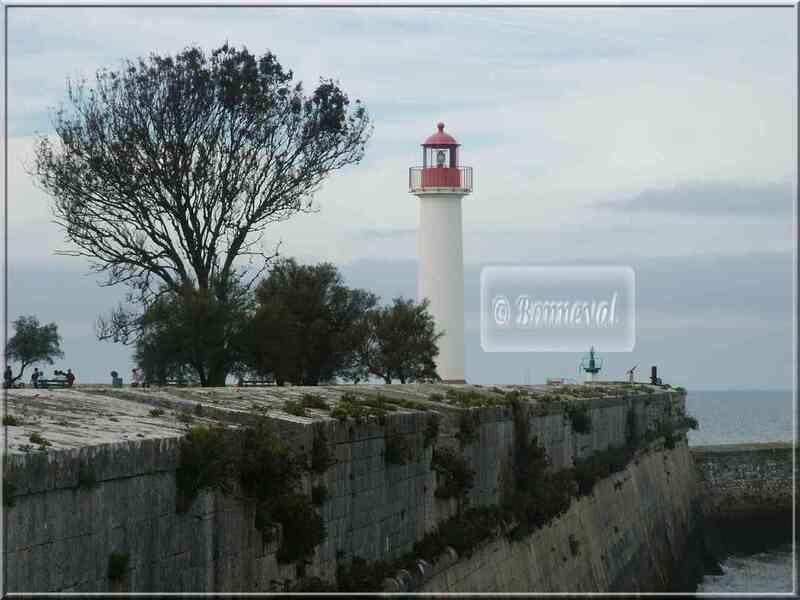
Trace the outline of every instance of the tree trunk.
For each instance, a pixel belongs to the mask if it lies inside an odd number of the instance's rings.
[[[208,368],[206,380],[202,387],[224,387],[226,382],[227,370],[223,365],[212,365]]]

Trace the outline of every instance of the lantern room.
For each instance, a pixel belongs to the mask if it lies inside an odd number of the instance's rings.
[[[447,192],[453,192],[466,195],[472,191],[472,168],[459,166],[459,143],[449,134],[444,132],[444,123],[439,122],[437,126],[438,131],[426,139],[422,146],[423,154],[421,167],[411,167],[409,173],[409,191],[413,193],[428,192],[436,193]]]

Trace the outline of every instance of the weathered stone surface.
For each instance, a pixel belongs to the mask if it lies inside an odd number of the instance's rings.
[[[211,493],[200,494],[186,514],[175,514],[175,471],[179,458],[180,440],[189,422],[221,423],[234,428],[253,422],[257,415],[265,415],[283,438],[299,452],[310,451],[316,426],[322,428],[336,463],[323,474],[308,473],[304,488],[324,482],[331,498],[320,508],[328,535],[305,570],[307,575],[333,581],[338,555],[360,556],[369,561],[396,558],[409,551],[417,540],[455,513],[457,502],[434,498],[435,478],[430,469],[432,447],[424,447],[424,433],[430,413],[402,408],[381,418],[335,420],[326,411],[309,409],[307,418],[288,415],[282,410],[285,399],[300,399],[305,392],[319,394],[333,407],[345,392],[377,393],[421,403],[444,417],[436,444],[457,446],[459,408],[428,398],[447,389],[444,385],[403,386],[329,386],[310,388],[256,388],[113,390],[108,388],[61,390],[9,390],[9,411],[23,420],[21,427],[7,427],[6,479],[16,485],[15,505],[5,510],[7,577],[3,585],[8,592],[109,591],[189,592],[282,591],[297,577],[296,566],[279,564],[275,557],[278,541],[265,545],[254,525],[254,507],[244,500]],[[532,401],[528,433],[545,446],[555,469],[571,466],[574,459],[625,441],[626,408],[633,405],[639,430],[683,402],[684,396],[673,392],[631,396],[601,393],[594,399],[585,399],[594,426],[588,435],[575,434],[560,402]],[[508,406],[479,408],[478,439],[462,449],[476,476],[469,498],[471,507],[498,503],[510,482],[514,432],[513,414]],[[483,576],[493,559],[445,569],[443,563],[431,568],[450,589],[476,581],[501,589],[562,590],[561,578],[607,585],[615,578],[598,572],[601,564],[593,554],[591,575],[572,560],[569,570],[545,571],[526,579],[506,570]],[[640,510],[659,516],[672,507],[670,496],[643,474],[621,489],[636,488]],[[634,559],[628,546],[654,541],[655,532],[634,524],[607,542],[618,545],[615,556],[620,565]],[[387,433],[404,434],[413,459],[405,465],[388,465],[383,455]],[[610,516],[585,508],[568,526],[590,525],[605,536]],[[106,575],[111,552],[126,552],[130,558],[122,582],[111,582]],[[97,484],[89,490],[77,487],[80,464],[92,466]],[[44,451],[26,449],[31,431],[38,431],[53,444]],[[528,560],[542,561],[546,549],[535,544],[525,551]],[[488,388],[458,386],[487,392]],[[154,407],[165,413],[152,417]],[[625,519],[624,510],[613,515]]]
[[[692,452],[698,472],[699,488],[704,513],[710,517],[721,519],[743,519],[791,512],[793,505],[793,445],[785,443],[749,444],[692,447]]]
[[[644,455],[625,470],[597,484],[592,495],[575,501],[567,512],[524,540],[510,542],[502,536],[484,545],[467,558],[443,557],[424,578],[417,590],[423,592],[519,592],[536,591],[581,593],[603,591],[660,590],[668,583],[667,576],[680,558],[688,534],[697,518],[692,509],[695,487],[691,455],[682,441],[672,450],[663,450]]]

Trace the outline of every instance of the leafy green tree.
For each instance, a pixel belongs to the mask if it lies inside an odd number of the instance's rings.
[[[418,303],[410,299],[396,298],[391,305],[383,307],[371,312],[370,319],[369,333],[361,353],[361,360],[369,372],[381,378],[388,384],[397,379],[402,383],[438,379],[434,361],[439,352],[437,342],[443,334],[435,332],[435,324],[432,316],[428,311],[428,300]]]
[[[60,347],[60,338],[55,322],[41,326],[36,316],[21,316],[16,320],[12,322],[15,332],[14,336],[9,340],[6,349],[6,358],[21,364],[17,375],[12,377],[12,383],[16,381],[22,377],[26,368],[37,363],[53,364],[53,358],[63,358],[64,354]]]
[[[157,55],[125,61],[118,70],[99,69],[92,84],[82,80],[68,83],[66,103],[53,114],[54,135],[42,135],[37,142],[33,174],[40,186],[52,196],[54,216],[74,248],[62,253],[89,258],[92,270],[105,276],[104,285],[127,285],[127,302],[99,320],[98,337],[132,344],[144,331],[146,311],[166,291],[182,294],[189,284],[203,297],[210,291],[222,305],[228,303],[233,284],[249,286],[262,274],[275,254],[266,250],[262,242],[267,228],[300,212],[315,211],[312,198],[327,177],[340,168],[360,162],[372,128],[366,111],[357,99],[353,104],[335,80],[322,79],[309,95],[270,51],[260,56],[225,44],[209,53],[192,46],[175,55]],[[208,385],[224,383],[224,371],[209,367]],[[214,344],[223,348],[229,341],[219,338]]]
[[[258,305],[251,329],[248,363],[255,372],[274,375],[278,384],[289,382],[293,384],[313,385],[331,381],[338,377],[353,378],[363,370],[359,353],[368,331],[367,315],[377,302],[377,297],[368,291],[346,288],[336,267],[328,262],[315,265],[301,265],[292,259],[283,259],[275,264],[267,277],[258,286],[255,293]]]
[[[134,356],[148,381],[163,383],[168,378],[195,380],[204,386],[225,382],[225,376],[241,364],[245,336],[253,306],[251,293],[239,286],[234,293],[230,293],[226,302],[222,302],[209,290],[199,290],[187,284],[177,291],[167,290],[154,302],[150,304],[141,319],[142,331],[136,342]]]

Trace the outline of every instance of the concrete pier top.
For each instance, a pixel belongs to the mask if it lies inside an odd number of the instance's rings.
[[[765,450],[782,450],[794,448],[792,442],[759,442],[757,443],[731,444],[716,445],[690,446],[690,450],[694,453],[711,453],[734,452],[745,452]]]
[[[59,450],[141,439],[180,437],[185,433],[187,422],[225,423],[233,425],[247,422],[256,414],[295,423],[309,423],[316,419],[331,419],[330,412],[345,393],[361,396],[382,394],[388,401],[399,401],[392,409],[398,411],[433,410],[444,411],[461,409],[452,395],[452,390],[477,393],[502,402],[503,394],[517,389],[546,412],[561,412],[564,402],[623,399],[629,393],[664,393],[664,388],[642,384],[595,383],[583,385],[554,386],[542,385],[458,385],[436,384],[376,385],[340,385],[296,387],[223,387],[217,388],[183,387],[116,388],[84,385],[69,389],[6,389],[6,415],[10,415],[16,423],[3,428],[8,454],[36,451],[40,446],[29,438],[37,432],[49,443],[48,450]],[[328,404],[329,409],[305,408],[306,416],[297,416],[286,412],[284,405],[287,400],[300,401],[306,393],[318,395]]]

